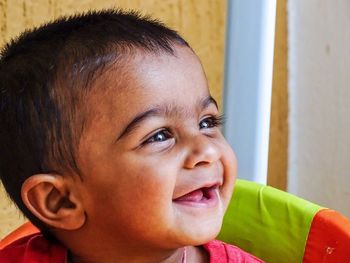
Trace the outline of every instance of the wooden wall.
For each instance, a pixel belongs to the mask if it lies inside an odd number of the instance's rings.
[[[287,0],[277,0],[277,8],[276,27],[275,40],[274,63],[273,83],[272,94],[272,105],[271,114],[270,135],[269,154],[268,175],[268,184],[277,188],[284,190],[286,190],[287,184],[288,149],[288,81],[287,56],[288,52],[287,37]]]

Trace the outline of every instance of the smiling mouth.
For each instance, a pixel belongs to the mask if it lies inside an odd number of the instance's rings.
[[[211,207],[216,205],[218,201],[219,197],[218,196],[218,192],[219,186],[217,185],[213,185],[215,186],[207,187],[203,187],[195,190],[184,195],[173,200],[176,203],[189,206]]]

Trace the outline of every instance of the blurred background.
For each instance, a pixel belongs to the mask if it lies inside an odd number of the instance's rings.
[[[324,206],[333,208],[350,217],[350,117],[350,75],[347,71],[350,67],[350,1],[339,0],[173,0],[27,0],[0,0],[0,42],[1,46],[24,30],[34,27],[63,15],[68,15],[89,10],[115,7],[129,9],[135,9],[159,19],[169,26],[177,30],[188,41],[202,61],[205,69],[212,94],[219,103],[228,120],[224,133],[237,153],[239,164],[239,177],[264,183],[292,193]],[[4,192],[0,189],[0,238],[13,229],[22,224],[25,220],[10,202]],[[245,95],[241,92],[250,90]],[[264,102],[259,101],[260,96]]]

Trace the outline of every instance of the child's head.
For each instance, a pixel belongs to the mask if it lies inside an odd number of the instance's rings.
[[[23,34],[3,50],[0,65],[0,138],[1,148],[0,171],[3,184],[11,197],[30,220],[40,227],[47,229],[76,253],[84,254],[103,246],[119,247],[126,253],[145,253],[153,248],[172,249],[187,245],[199,245],[215,237],[220,228],[223,215],[231,195],[236,166],[233,153],[220,132],[220,119],[216,103],[209,93],[206,79],[199,60],[184,40],[175,32],[154,21],[133,14],[116,11],[103,11],[59,20]]]

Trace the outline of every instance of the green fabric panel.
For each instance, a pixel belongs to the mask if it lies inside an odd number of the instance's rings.
[[[312,220],[315,214],[322,208],[319,206],[290,194],[271,187],[257,184],[252,182],[241,180],[237,180],[233,196],[225,216],[223,226],[220,234],[218,238],[228,243],[234,244],[264,260],[268,263],[293,263],[302,262],[305,247]]]

